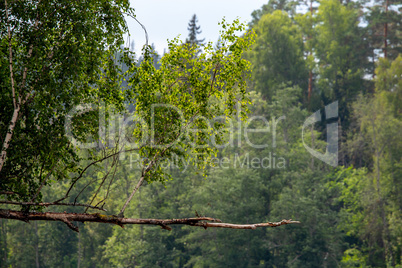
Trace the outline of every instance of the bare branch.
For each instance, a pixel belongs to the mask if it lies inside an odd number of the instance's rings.
[[[142,184],[145,178],[145,174],[143,175],[142,175],[136,186],[126,201],[121,210],[119,214],[119,216],[122,216],[123,218],[124,212],[127,206],[136,192],[137,192],[139,188]]]
[[[0,196],[1,194],[8,195],[15,195],[13,194],[17,195],[21,195],[19,193],[11,191],[0,191]]]
[[[102,202],[104,205],[105,200],[108,198],[110,192],[110,188],[113,181],[114,180],[118,165],[119,165],[118,161],[115,165],[113,174],[111,178],[108,186],[106,192],[106,194],[103,199],[98,202],[95,206],[97,206],[101,204]],[[86,212],[88,208],[84,211]],[[103,208],[103,205],[102,206]]]
[[[75,184],[83,175],[89,167],[105,160],[109,158],[119,154],[123,152],[128,152],[136,150],[140,150],[137,148],[133,149],[131,149],[123,151],[119,151],[110,155],[106,156],[87,165],[80,173],[76,179],[74,179],[73,183],[72,183],[67,192],[65,195],[65,198],[67,198],[70,192]]]
[[[32,197],[31,202],[34,202],[37,197],[39,194],[44,185],[52,173],[54,169],[56,166],[56,164],[53,164],[53,166],[47,175],[43,180],[41,183],[40,187],[37,190],[34,196]],[[41,174],[40,177],[42,176]]]
[[[154,165],[158,160],[159,156],[159,152],[156,154],[155,154],[152,160],[145,169],[144,171],[143,169],[142,175],[139,181],[127,200],[126,201],[121,210],[119,214],[120,217],[124,217],[124,212],[127,206],[133,197],[136,192],[137,192],[139,188],[142,184],[144,180],[147,173],[151,170]],[[170,146],[167,146],[160,154],[160,156],[164,156],[163,155]]]
[[[198,222],[192,225],[197,226],[204,227],[205,229],[209,227],[217,228],[221,228],[242,229],[255,229],[258,227],[277,227],[283,225],[289,224],[300,223],[299,221],[293,221],[291,219],[287,220],[283,220],[279,222],[269,222],[265,223],[249,224],[240,224],[220,223],[200,222]]]
[[[57,202],[42,202],[38,203],[32,202],[18,202],[14,201],[0,200],[0,203],[4,204],[17,205],[23,205],[42,206],[46,207],[51,206],[76,206],[85,207],[105,211],[107,210],[99,207],[86,204],[76,203],[60,203],[56,201]]]
[[[215,68],[212,81],[211,84],[210,93],[208,97],[210,97],[212,94],[213,87],[216,77],[217,72],[219,68],[219,62],[218,62],[215,67]]]
[[[135,16],[135,15],[124,12],[121,13],[125,15],[126,15],[134,19],[143,29],[145,33],[146,42],[145,46],[148,46],[148,35],[147,31],[145,27]]]
[[[90,202],[91,205],[96,198],[100,190],[107,179],[109,175],[113,168],[116,168],[114,169],[116,172],[117,162],[117,156],[114,156],[113,159],[113,161],[110,167],[110,168],[105,175],[102,180],[102,181],[98,187],[98,188],[92,198]],[[75,199],[75,203],[76,202],[78,195]],[[86,209],[85,213],[87,211]],[[114,173],[115,175],[115,172]]]
[[[158,225],[163,229],[171,230],[170,225],[184,225],[197,226],[205,228],[219,228],[242,229],[255,229],[258,227],[276,227],[288,224],[301,223],[297,221],[287,220],[283,220],[279,222],[272,222],[252,224],[239,224],[221,223],[221,221],[217,219],[208,217],[186,218],[178,219],[145,219],[123,218],[112,215],[104,215],[97,213],[92,214],[82,213],[66,213],[44,212],[35,212],[25,213],[20,211],[6,210],[0,209],[0,218],[19,220],[27,222],[34,220],[59,221],[66,223],[70,229],[79,232],[78,227],[71,223],[75,221],[84,222],[94,222],[115,224],[122,227],[128,224],[135,224]]]

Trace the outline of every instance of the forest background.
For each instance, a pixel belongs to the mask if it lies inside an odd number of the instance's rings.
[[[161,230],[160,226],[115,226],[99,223],[79,223],[80,233],[72,232],[64,223],[34,221],[30,223],[1,219],[0,251],[1,267],[363,267],[402,267],[402,145],[400,137],[402,130],[401,112],[402,100],[401,12],[402,2],[394,0],[372,1],[323,0],[304,3],[285,0],[272,0],[253,13],[253,19],[247,27],[256,32],[255,43],[242,57],[251,63],[251,78],[247,83],[249,117],[247,133],[237,125],[241,122],[236,111],[231,118],[236,125],[223,134],[223,141],[233,140],[233,144],[220,148],[213,159],[215,166],[207,166],[201,174],[193,165],[176,168],[174,159],[165,168],[172,179],[142,185],[125,213],[135,218],[177,218],[203,215],[237,223],[251,223],[293,219],[302,223],[274,228],[259,228],[255,230],[207,229],[189,226],[174,226],[172,231]],[[132,151],[120,159],[114,173],[115,180],[110,188],[101,189],[98,195],[109,195],[107,206],[122,206],[141,173],[141,167],[136,165],[140,156]],[[93,202],[93,193],[102,182],[108,170],[101,167],[83,175],[82,187],[88,181],[92,182],[79,199]],[[194,15],[188,25],[189,35],[183,43],[201,50],[194,51],[194,57],[199,56],[205,46],[197,19]],[[43,199],[54,199],[64,194],[69,185],[56,175],[51,185],[43,189]],[[336,153],[336,160],[322,161],[308,152],[307,147],[323,155],[328,150]],[[325,107],[337,103],[337,117],[327,119]],[[327,146],[335,141],[329,139],[329,125],[336,126],[336,150]],[[153,52],[151,61],[156,71],[160,68],[163,56]],[[320,110],[316,124],[305,125],[306,119]],[[138,66],[149,59],[139,56],[135,59]],[[308,7],[305,13],[298,12],[300,4]],[[1,117],[2,137],[6,120]],[[8,199],[7,193],[0,193],[1,199]],[[2,86],[3,101],[7,89]]]

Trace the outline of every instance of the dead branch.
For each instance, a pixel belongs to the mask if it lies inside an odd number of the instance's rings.
[[[0,191],[0,195],[21,195],[19,193],[12,191]]]
[[[45,207],[52,206],[74,206],[85,207],[105,211],[107,210],[99,207],[86,204],[76,203],[61,203],[57,201],[55,202],[18,202],[14,201],[0,200],[0,204],[18,205],[37,206],[41,206]]]
[[[88,168],[109,158],[119,154],[123,152],[129,152],[137,150],[140,150],[137,148],[133,148],[135,149],[132,149],[121,151],[116,152],[106,156],[98,160],[94,161],[87,165],[73,181],[65,195],[64,199],[68,197],[70,192],[73,188],[76,182],[81,178]]]
[[[197,226],[204,227],[205,229],[209,227],[220,228],[242,229],[255,229],[258,227],[277,227],[283,225],[289,224],[300,223],[299,221],[293,221],[291,219],[287,220],[283,220],[279,222],[269,222],[265,223],[249,224],[239,224],[221,223],[211,222],[213,223],[207,222],[198,222],[192,225]]]
[[[0,218],[19,220],[26,222],[35,220],[50,221],[58,221],[63,222],[72,230],[79,232],[78,227],[71,222],[75,221],[80,222],[93,222],[115,224],[124,227],[124,225],[131,224],[160,225],[162,229],[171,230],[170,225],[181,225],[198,226],[207,229],[208,227],[213,228],[249,229],[255,229],[258,227],[276,227],[288,224],[301,223],[297,221],[287,220],[283,220],[279,222],[272,222],[252,224],[237,224],[223,223],[218,219],[207,217],[186,218],[178,219],[145,219],[123,218],[112,215],[105,215],[98,213],[91,214],[83,213],[75,213],[37,212],[25,212],[0,209]]]

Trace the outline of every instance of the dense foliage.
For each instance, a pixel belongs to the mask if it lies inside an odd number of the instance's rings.
[[[397,1],[357,1],[322,0],[307,6],[288,0],[272,0],[254,13],[250,28],[257,34],[254,45],[252,30],[239,39],[234,33],[245,29],[237,23],[223,23],[222,37],[218,45],[171,41],[168,52],[162,57],[146,52],[136,65],[128,50],[111,52],[98,41],[99,47],[91,70],[81,69],[89,66],[75,66],[80,61],[61,61],[63,69],[43,73],[39,81],[45,85],[32,100],[33,109],[22,111],[23,119],[15,131],[17,138],[10,150],[3,174],[0,183],[4,191],[34,194],[43,180],[60,180],[41,190],[41,200],[54,200],[63,196],[70,186],[66,178],[76,178],[83,166],[111,152],[110,143],[126,150],[124,157],[110,158],[105,166],[93,167],[78,180],[73,191],[84,189],[78,201],[102,204],[110,213],[117,214],[141,176],[147,181],[134,196],[124,215],[140,218],[177,218],[203,215],[239,223],[265,222],[291,218],[302,223],[271,229],[243,230],[205,229],[179,225],[170,232],[149,226],[114,226],[88,223],[80,224],[80,233],[71,232],[63,223],[43,222],[27,223],[1,219],[0,253],[1,267],[236,267],[402,267],[402,154],[401,131],[402,83],[401,26],[401,3]],[[57,128],[57,115],[63,116],[69,111],[62,103],[99,100],[120,112],[128,100],[132,100],[129,109],[136,111],[132,126],[132,144],[142,144],[145,126],[157,126],[151,135],[160,147],[146,142],[136,150],[119,141],[120,136],[108,137],[105,147],[71,152],[68,140],[58,136],[65,128]],[[7,29],[1,25],[1,111],[0,132],[3,136],[9,120],[13,111],[9,79],[3,79],[9,67]],[[338,166],[332,167],[310,155],[305,145],[324,154],[326,149],[327,127],[330,123],[338,123],[339,143]],[[97,130],[90,122],[104,112],[100,109],[95,114],[87,113],[76,127],[75,133],[80,133],[80,126],[96,138]],[[173,147],[165,147],[179,136],[181,118],[191,125],[192,133],[178,140]],[[339,102],[339,117],[325,121],[325,106],[335,101]],[[304,120],[319,109],[323,119],[302,133]],[[115,55],[123,55],[124,65],[112,81],[105,80],[104,69],[118,72]],[[31,70],[43,70],[48,52],[45,38],[42,43],[44,50]],[[76,31],[71,23],[71,37],[90,42],[91,33]],[[144,176],[144,168],[162,153],[164,159]],[[193,16],[189,40],[198,40],[199,29]],[[127,78],[126,88],[116,95],[105,94],[112,88],[119,88],[123,77]],[[123,27],[118,18],[102,19],[107,27]],[[81,48],[70,41],[58,53]],[[149,112],[155,104],[163,104],[153,118]],[[29,49],[29,44],[14,42],[23,52]],[[249,61],[253,72],[247,85],[246,79]],[[107,109],[104,120],[114,121],[112,112]],[[79,77],[61,77],[57,75],[78,75],[69,68],[82,72]],[[60,32],[55,28],[49,35],[58,40]],[[20,52],[18,63],[22,63],[26,54]],[[32,75],[31,87],[40,82]],[[24,174],[26,185],[16,180]],[[60,96],[48,93],[59,89]],[[208,146],[211,136],[216,146]],[[84,143],[86,135],[76,138]],[[172,105],[184,113],[179,115]],[[71,5],[71,15],[77,10]],[[25,30],[22,24],[15,29]],[[42,168],[34,163],[45,163]]]

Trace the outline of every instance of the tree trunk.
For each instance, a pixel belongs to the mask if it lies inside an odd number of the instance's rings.
[[[387,46],[388,46],[387,42],[388,26],[387,20],[388,18],[387,19],[388,10],[389,0],[386,0],[385,3],[385,10],[386,22],[384,24],[384,57],[386,60],[387,56]]]
[[[379,207],[381,215],[382,225],[383,225],[382,230],[382,240],[384,247],[384,258],[386,263],[389,261],[393,262],[393,257],[392,250],[389,244],[390,237],[388,224],[386,218],[384,201],[381,195],[381,188],[380,181],[381,177],[380,168],[380,161],[381,151],[380,151],[377,139],[375,127],[375,122],[372,117],[371,121],[373,132],[373,138],[374,146],[376,161],[375,160],[376,168],[376,182],[378,198]]]
[[[81,234],[82,233],[78,232],[78,243],[77,258],[77,268],[80,268],[81,256]]]
[[[7,267],[7,236],[6,221],[2,219],[1,220],[1,228],[3,248],[4,252],[3,261],[1,267]]]
[[[20,109],[20,104],[16,104],[18,105],[14,108],[14,111],[8,128],[7,131],[5,139],[3,143],[2,149],[0,157],[0,173],[5,163],[6,159],[7,150],[10,144],[13,134],[18,117]]]
[[[35,239],[35,259],[36,267],[38,268],[40,267],[39,260],[39,240],[38,229],[37,222],[34,223]]]

